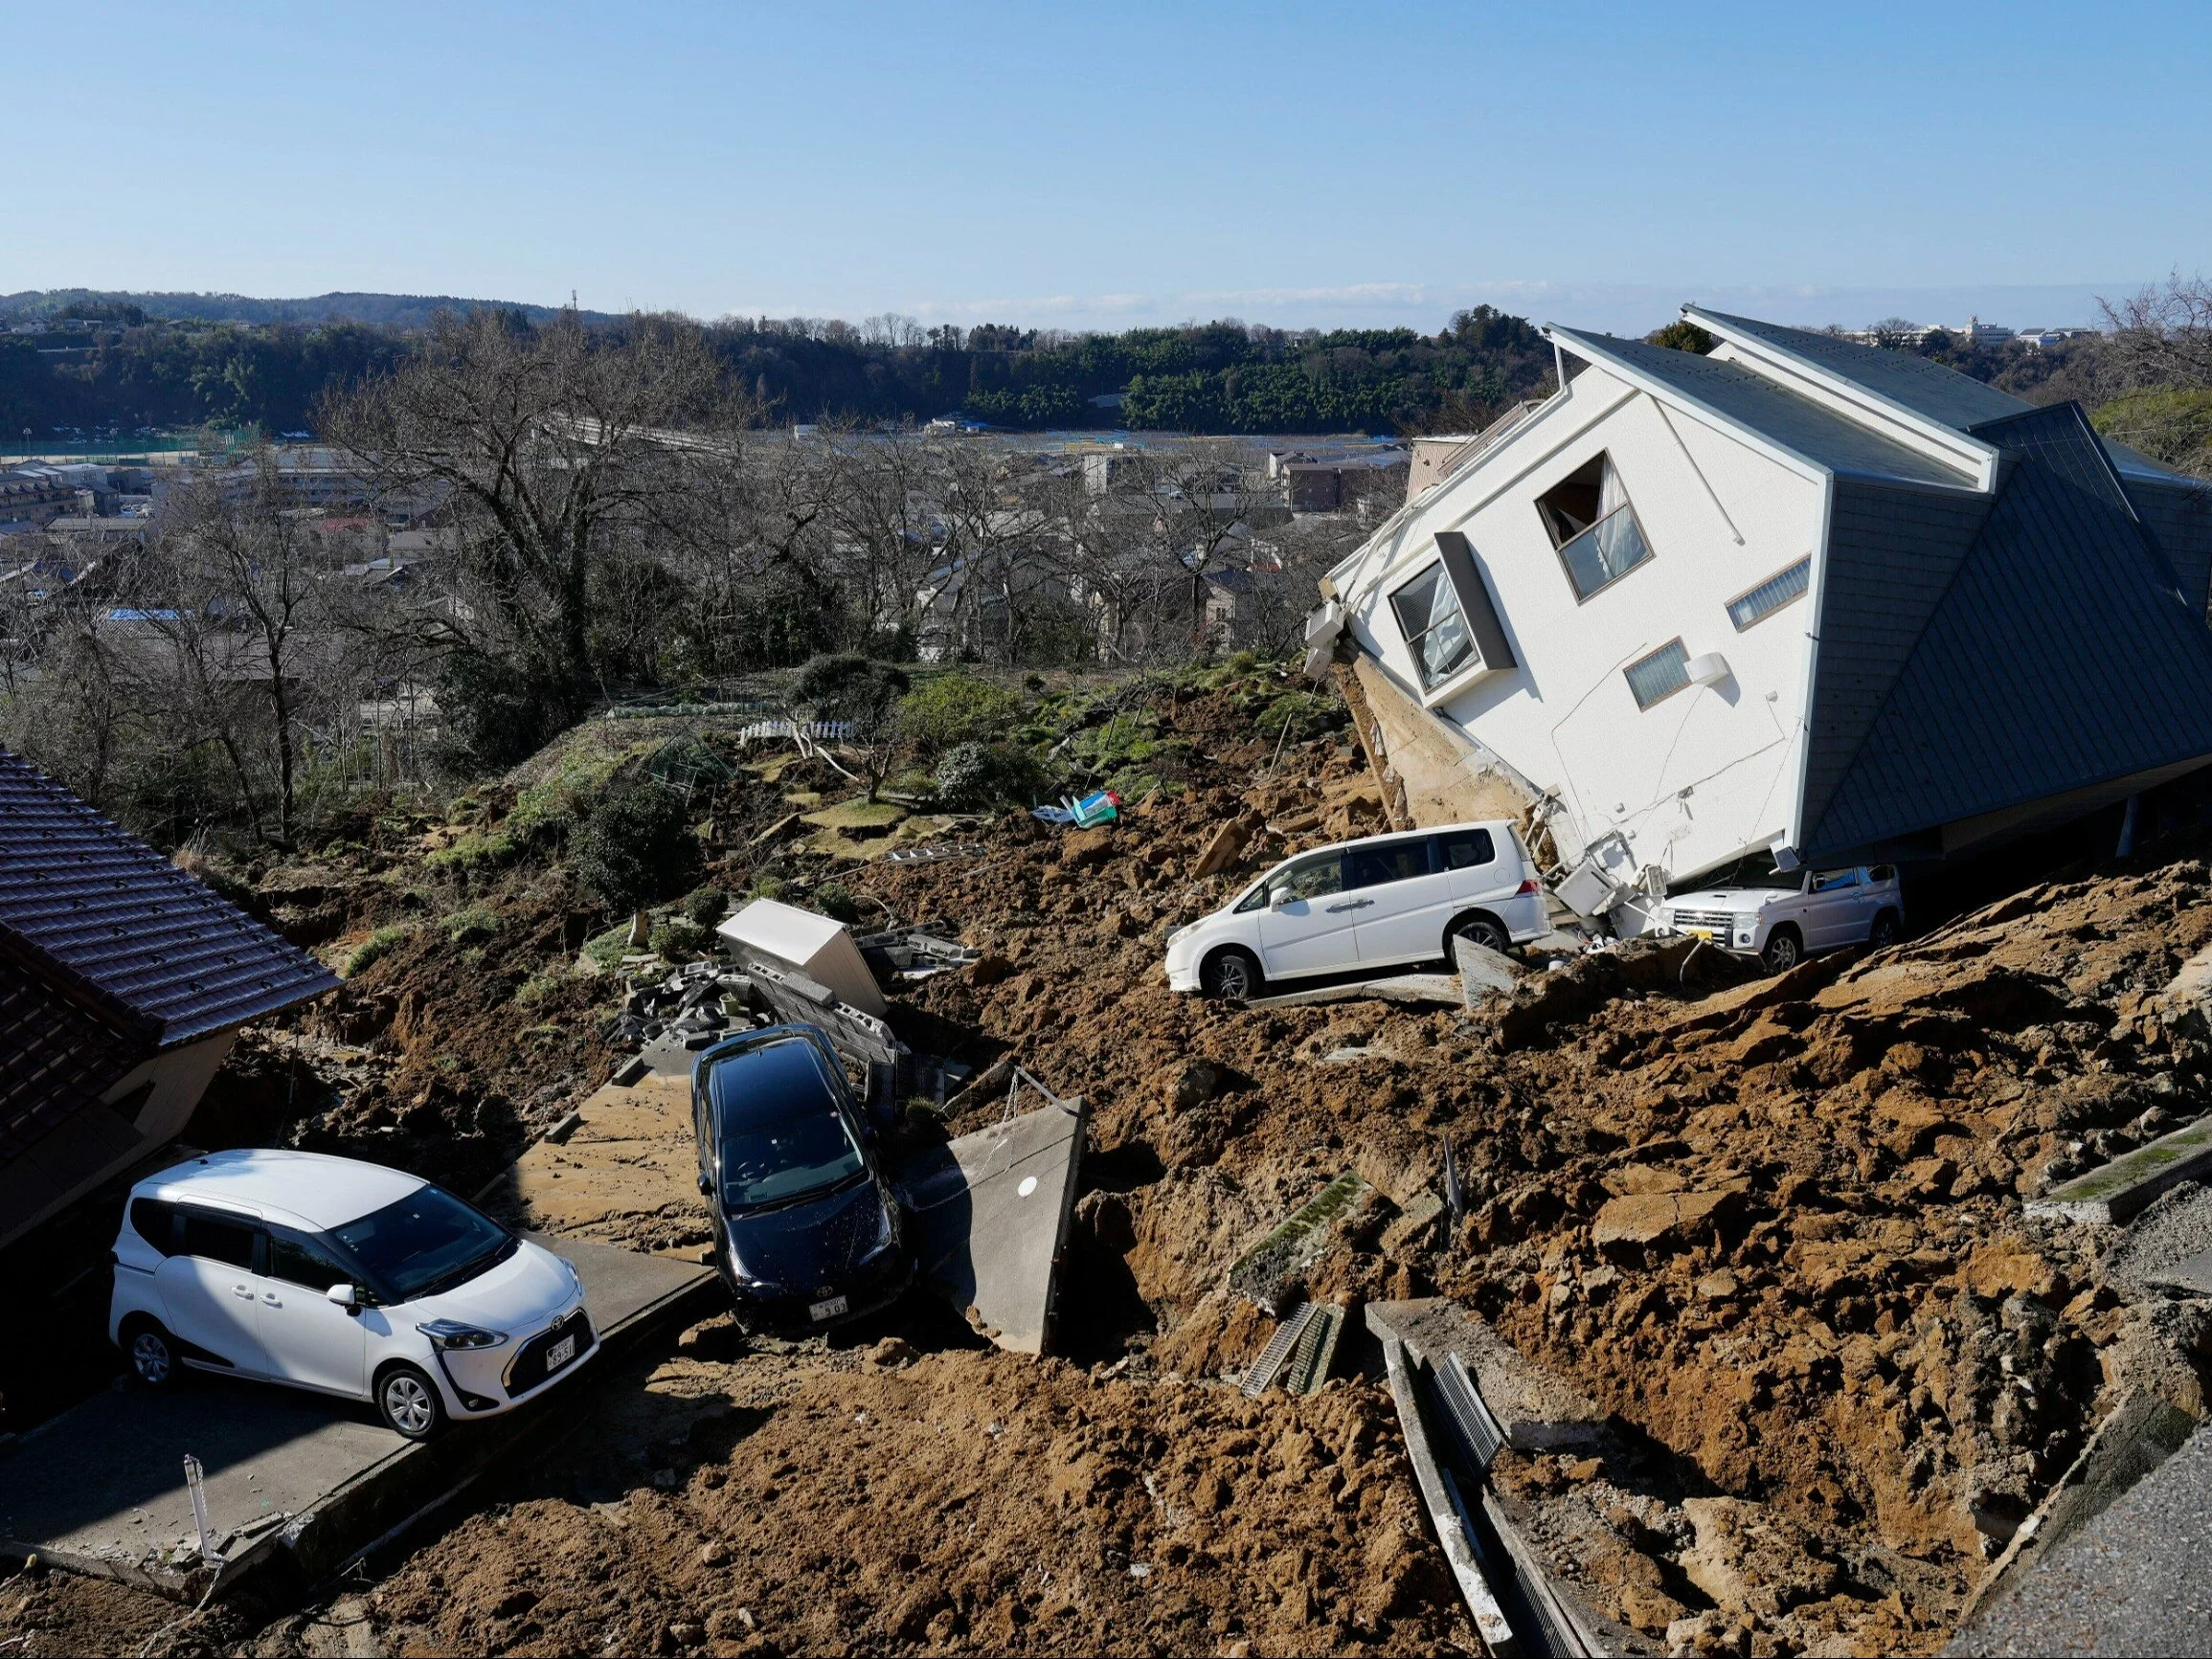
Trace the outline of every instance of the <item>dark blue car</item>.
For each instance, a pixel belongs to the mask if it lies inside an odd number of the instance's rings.
[[[876,1158],[873,1135],[825,1033],[809,1024],[788,1024],[749,1032],[704,1050],[693,1068],[693,1101],[701,1192],[712,1201],[716,1220],[715,1262],[747,1329],[819,1330],[875,1312],[903,1294],[914,1272],[900,1208]]]

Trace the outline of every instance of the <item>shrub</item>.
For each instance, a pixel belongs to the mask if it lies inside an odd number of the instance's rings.
[[[341,976],[350,979],[358,975],[411,937],[414,930],[410,927],[395,925],[375,930],[354,952],[345,964]]]
[[[583,819],[572,841],[577,880],[610,911],[626,915],[692,884],[698,872],[701,849],[689,830],[682,797],[644,779],[615,786]]]
[[[689,960],[709,954],[714,950],[718,939],[712,930],[680,918],[670,918],[656,925],[650,933],[649,946],[653,953],[671,962]]]
[[[459,946],[479,944],[499,932],[502,924],[496,913],[485,907],[472,907],[447,917],[442,925],[448,943]]]
[[[847,925],[858,923],[861,914],[859,905],[847,889],[837,882],[825,882],[817,886],[812,893],[813,907],[824,914]]]
[[[703,928],[711,928],[725,916],[729,907],[728,897],[719,888],[709,886],[696,889],[684,902],[684,913],[690,922]]]
[[[898,732],[926,758],[964,743],[982,741],[1007,729],[1023,709],[1020,694],[986,679],[957,671],[927,681],[901,699],[897,710]]]
[[[934,790],[937,803],[954,811],[985,811],[1002,802],[1027,805],[1045,791],[1050,780],[1044,767],[1026,750],[970,742],[958,745],[946,754],[937,771]]]

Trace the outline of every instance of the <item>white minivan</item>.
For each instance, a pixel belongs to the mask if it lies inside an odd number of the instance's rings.
[[[389,1168],[351,1159],[283,1150],[236,1150],[197,1156],[134,1185],[115,1245],[110,1334],[144,1385],[170,1387],[188,1366],[373,1402],[386,1424],[408,1440],[427,1439],[451,1419],[486,1416],[512,1409],[574,1370],[597,1346],[580,1278],[572,1263],[508,1230],[433,1183]]]
[[[1165,966],[1171,989],[1217,998],[1251,998],[1272,981],[1398,967],[1450,957],[1455,935],[1500,951],[1535,938],[1549,930],[1547,909],[1536,867],[1512,822],[1498,820],[1366,838],[1298,855],[1271,869],[1229,906],[1168,935]]]

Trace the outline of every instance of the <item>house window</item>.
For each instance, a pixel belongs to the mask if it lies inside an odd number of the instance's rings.
[[[1623,672],[1640,709],[1646,709],[1689,684],[1686,669],[1688,656],[1679,638],[1631,664]]]
[[[1729,602],[1727,608],[1733,626],[1740,632],[1780,610],[1809,592],[1809,556],[1773,575]]]
[[[1431,566],[1389,595],[1391,608],[1413,658],[1424,690],[1433,687],[1469,663],[1476,652],[1458,599],[1441,562]]]
[[[1585,600],[1652,556],[1615,467],[1602,453],[1539,497],[1535,505],[1580,601]]]

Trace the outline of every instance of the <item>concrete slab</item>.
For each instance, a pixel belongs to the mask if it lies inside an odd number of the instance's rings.
[[[2097,1655],[2212,1653],[2212,1579],[2202,1571],[2206,1514],[2212,1512],[2212,1427],[2200,1428],[2178,1451],[2037,1564],[2011,1594],[1970,1620],[1945,1651],[1972,1655]]]
[[[1050,1341],[1061,1267],[1084,1141],[1085,1114],[1078,1101],[1021,1114],[917,1155],[901,1171],[901,1184],[914,1220],[920,1282],[941,1296],[1003,1349],[1041,1354]]]
[[[2084,1176],[2065,1183],[2025,1206],[2029,1216],[2048,1216],[2079,1222],[2114,1224],[2126,1222],[2178,1183],[2212,1175],[2212,1114],[2142,1146]]]
[[[678,1075],[655,1070],[629,1087],[610,1085],[588,1098],[574,1114],[580,1120],[561,1141],[540,1140],[479,1197],[478,1202],[518,1226],[696,1259],[697,1244],[709,1236],[711,1214],[696,1189],[697,1163],[688,1070]]]
[[[1445,1297],[1368,1303],[1365,1314],[1369,1329],[1379,1336],[1401,1342],[1424,1371],[1441,1367],[1448,1353],[1457,1355],[1509,1445],[1524,1453],[1588,1449],[1598,1443],[1606,1419],[1599,1407],[1567,1379],[1524,1358],[1480,1317]]]
[[[718,1294],[711,1271],[572,1239],[540,1238],[576,1264],[601,1344],[576,1379],[514,1412],[466,1424],[427,1445],[410,1444],[381,1425],[368,1406],[265,1384],[196,1375],[174,1395],[156,1395],[125,1386],[97,1397],[34,1430],[0,1458],[0,1554],[37,1554],[55,1565],[185,1596],[198,1596],[213,1576],[228,1581],[282,1548],[317,1580],[459,1491],[508,1448],[585,1398],[607,1358]],[[201,1460],[211,1524],[220,1541],[220,1563],[212,1568],[196,1559],[196,1536],[182,1468],[188,1453]]]
[[[2192,1294],[2212,1296],[2212,1250],[2204,1250],[2168,1267],[2145,1276],[2145,1283],[2156,1288],[2179,1290]]]
[[[1308,1005],[1363,999],[1380,999],[1410,1003],[1429,1003],[1457,1006],[1462,1004],[1461,983],[1456,975],[1423,973],[1389,975],[1382,978],[1317,987],[1253,999],[1247,1006],[1257,1009]]]

